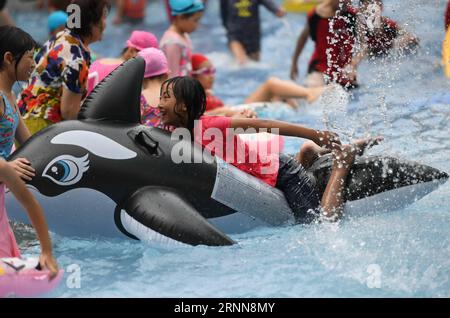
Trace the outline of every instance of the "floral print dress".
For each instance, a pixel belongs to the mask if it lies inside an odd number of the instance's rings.
[[[28,87],[23,90],[19,98],[18,103],[19,108],[24,115],[24,119],[40,118],[45,120],[50,124],[62,121],[61,110],[61,100],[64,87],[65,88],[76,94],[81,94],[85,95],[86,91],[89,68],[91,61],[90,51],[83,43],[80,37],[71,31],[66,29],[50,39],[35,56],[36,67],[29,81]]]

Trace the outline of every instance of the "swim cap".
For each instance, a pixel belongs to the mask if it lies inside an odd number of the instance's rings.
[[[52,32],[62,26],[65,26],[66,22],[67,22],[68,16],[64,11],[55,11],[49,15],[48,18],[48,26],[49,32]]]
[[[134,48],[140,51],[141,50],[152,47],[153,48],[159,48],[158,40],[157,39],[155,35],[151,33],[143,31],[133,31],[129,39],[127,40],[126,45],[128,47]]]
[[[145,48],[137,54],[144,59],[146,64],[145,69],[144,78],[154,77],[160,75],[168,73],[169,71],[167,59],[165,55],[161,50],[154,48]]]
[[[205,56],[201,54],[193,54],[191,59],[192,69],[194,71],[198,70],[200,67],[200,65],[206,61],[209,61],[209,59]]]
[[[193,13],[204,10],[204,5],[202,0],[169,0],[169,4],[171,9],[171,13],[173,17],[174,16]]]

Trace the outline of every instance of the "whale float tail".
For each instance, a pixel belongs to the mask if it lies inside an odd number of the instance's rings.
[[[345,193],[345,200],[348,206],[361,208],[364,204],[364,212],[366,215],[368,206],[375,211],[387,210],[391,211],[396,208],[404,207],[415,202],[433,191],[448,180],[449,176],[448,174],[432,167],[405,160],[400,160],[392,157],[377,156],[361,157],[356,160],[348,177]],[[326,155],[315,162],[309,171],[316,181],[316,186],[320,194],[324,192],[331,172],[332,160],[331,155]],[[352,211],[352,216],[356,213]]]

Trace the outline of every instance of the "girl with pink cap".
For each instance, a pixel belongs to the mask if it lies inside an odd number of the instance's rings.
[[[144,125],[151,126],[160,126],[159,110],[158,107],[161,86],[164,81],[168,79],[169,73],[168,63],[165,55],[161,50],[154,48],[148,48],[139,52],[138,55],[144,59],[146,63],[141,100],[141,120]]]
[[[106,58],[95,61],[91,66],[89,70],[88,93],[89,95],[97,84],[101,81],[121,64],[129,59],[134,57],[142,50],[148,48],[158,48],[159,46],[157,37],[153,33],[142,31],[133,31],[130,37],[127,41],[126,46],[123,51],[120,58]]]

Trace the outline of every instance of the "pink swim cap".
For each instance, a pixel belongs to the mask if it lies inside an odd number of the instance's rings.
[[[143,31],[133,31],[129,39],[128,39],[126,43],[127,47],[135,48],[136,49],[140,51],[147,48],[159,48],[159,44],[157,39],[155,35],[151,33]]]
[[[144,59],[146,64],[144,78],[154,77],[160,75],[169,73],[168,63],[165,54],[161,50],[154,48],[148,48],[139,52],[138,55]]]

